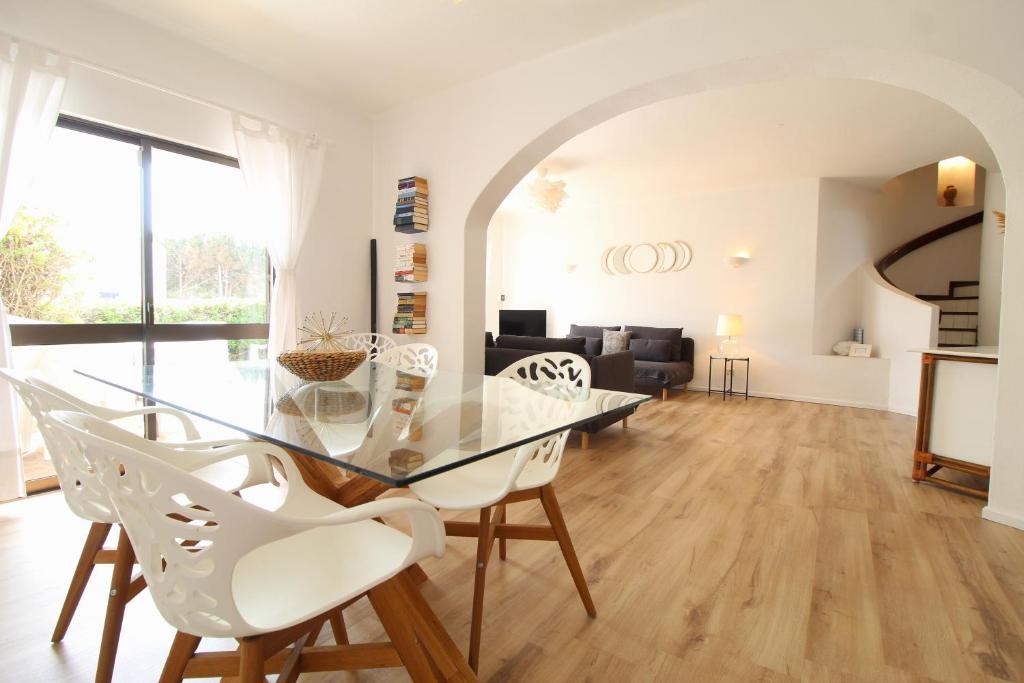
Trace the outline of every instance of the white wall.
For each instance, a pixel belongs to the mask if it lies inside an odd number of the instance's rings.
[[[876,257],[888,226],[888,219],[882,197],[878,190],[845,179],[823,178],[819,185],[815,295],[815,317],[813,340],[813,353],[830,355],[835,342],[851,339],[854,327],[864,327],[866,343],[875,344],[874,331],[865,325],[861,314],[862,283],[861,265]]]
[[[758,395],[880,408],[887,406],[888,361],[814,356],[811,342],[814,314],[815,245],[818,226],[818,179],[801,179],[709,191],[632,198],[617,195],[613,201],[585,203],[573,201],[554,214],[524,210],[498,212],[502,246],[488,245],[492,252],[500,252],[501,291],[506,295],[505,308],[547,308],[549,337],[567,335],[570,324],[680,326],[695,340],[696,354],[694,388],[707,388],[709,354],[717,350],[716,321],[718,313],[733,312],[743,314],[746,332],[740,341],[744,352],[752,356],[752,390]],[[661,274],[607,275],[600,267],[600,256],[609,245],[684,240],[693,249],[693,261],[684,271]],[[753,257],[747,265],[734,269],[724,259],[740,249],[748,249]],[[488,318],[494,315],[499,303],[488,296]]]
[[[370,236],[370,166],[372,162],[372,123],[368,117],[320,99],[213,52],[98,5],[67,0],[7,0],[0,4],[0,30],[62,52],[82,63],[72,66],[62,112],[233,155],[235,150],[228,108],[304,132],[316,133],[330,141],[324,170],[323,187],[298,264],[297,307],[300,314],[316,310],[337,311],[350,317],[354,328],[369,328],[368,243]],[[99,65],[99,69],[80,64]]]
[[[1000,314],[1002,291],[1003,257],[1004,235],[998,230],[993,210],[1004,211],[1006,202],[1005,187],[1000,173],[990,173],[987,178],[986,189],[984,196],[985,215],[980,243],[979,306],[979,344],[987,346],[997,345],[999,340]]]
[[[885,281],[878,273],[871,260],[860,268],[861,300],[861,314],[866,336],[876,348],[872,351],[889,362],[888,383],[888,409],[908,415],[916,415],[920,370],[920,353],[911,350],[933,348],[937,342],[939,313],[938,307],[918,299]]]

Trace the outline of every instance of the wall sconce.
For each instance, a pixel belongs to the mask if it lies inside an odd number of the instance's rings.
[[[968,158],[960,156],[939,161],[937,165],[937,205],[944,207],[966,207],[975,205],[975,189],[976,163]]]
[[[751,258],[749,251],[745,250],[741,250],[735,254],[725,259],[725,262],[733,268],[737,268],[748,263]]]

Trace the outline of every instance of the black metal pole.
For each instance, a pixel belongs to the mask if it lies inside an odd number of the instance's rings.
[[[373,334],[377,332],[377,243],[376,239],[370,239],[370,330]]]

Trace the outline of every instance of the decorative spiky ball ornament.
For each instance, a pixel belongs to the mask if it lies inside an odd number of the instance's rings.
[[[301,334],[298,344],[299,349],[305,351],[320,351],[324,352],[349,350],[340,343],[340,337],[351,332],[345,328],[348,321],[347,315],[339,319],[333,311],[328,319],[322,311],[305,316],[303,323],[298,329]]]

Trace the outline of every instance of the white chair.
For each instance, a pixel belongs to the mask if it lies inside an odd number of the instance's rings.
[[[405,372],[409,372],[429,377],[436,373],[438,367],[439,355],[435,347],[425,343],[411,343],[392,348],[382,352],[374,359],[379,363],[384,364]]]
[[[396,342],[386,335],[375,333],[351,333],[337,337],[337,343],[346,349],[366,352],[368,360],[375,360],[379,354],[397,346]]]
[[[321,671],[406,665],[415,680],[433,679],[411,624],[418,604],[403,604],[403,571],[426,556],[441,556],[445,549],[442,523],[435,509],[415,500],[392,498],[347,509],[321,497],[314,512],[304,508],[311,500],[269,512],[167,463],[175,454],[166,446],[129,434],[91,416],[55,410],[42,419],[63,434],[65,447],[77,450],[95,469],[130,539],[159,612],[178,631],[159,681],[167,683],[187,677],[238,676],[243,683],[262,682],[266,673],[281,673],[279,680],[294,680],[299,671]],[[333,614],[367,593],[393,642],[304,648]],[[203,637],[239,639],[238,652],[194,654]],[[411,528],[411,536],[374,519],[391,513],[404,513]],[[227,447],[223,456],[235,458],[238,447]],[[297,650],[281,652],[294,641]]]
[[[486,569],[494,541],[498,539],[500,559],[506,559],[506,543],[509,538],[557,541],[587,612],[593,618],[596,611],[551,483],[557,474],[569,431],[567,430],[519,447],[411,484],[410,488],[418,498],[438,508],[448,510],[479,510],[479,522],[445,522],[446,535],[478,538],[469,657],[470,667],[478,670]],[[590,388],[590,367],[583,358],[570,353],[543,353],[523,359],[507,367],[499,375],[549,395],[569,400]],[[551,528],[507,524],[506,505],[539,498]],[[463,456],[454,451],[438,457],[456,460]],[[442,464],[434,458],[430,463],[432,468]]]
[[[127,410],[117,410],[87,403],[41,380],[10,369],[0,369],[0,377],[8,381],[23,401],[38,425],[67,505],[77,515],[91,524],[51,639],[58,643],[65,636],[95,565],[113,563],[113,572],[101,642],[96,677],[97,683],[108,683],[112,677],[124,611],[128,602],[146,587],[143,579],[131,577],[135,560],[126,536],[120,531],[116,549],[105,549],[104,545],[112,527],[119,519],[92,468],[73,450],[63,449],[46,426],[44,415],[53,410],[74,411],[89,414],[106,421],[153,414],[169,415],[180,421],[187,437],[197,439],[200,433],[186,414],[171,408],[156,406]],[[195,441],[170,444],[176,466],[195,471],[213,484],[233,492],[272,480],[273,474],[265,457],[255,451],[237,453],[234,459],[226,459],[219,447],[239,442],[235,440]]]

